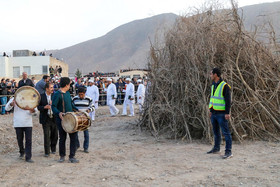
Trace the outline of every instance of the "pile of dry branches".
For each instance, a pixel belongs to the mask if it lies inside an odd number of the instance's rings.
[[[230,126],[234,138],[241,141],[246,137],[252,139],[278,139],[280,127],[279,96],[279,58],[266,46],[257,40],[254,34],[245,31],[242,20],[237,12],[237,8],[232,2],[232,9],[228,10],[214,10],[210,8],[206,10],[189,17],[180,17],[172,30],[166,33],[164,45],[151,46],[149,67],[150,71],[148,77],[150,81],[148,85],[145,106],[145,110],[140,120],[139,125],[150,129],[152,133],[156,136],[164,134],[174,138],[182,138],[190,141],[198,138],[211,139],[211,126],[208,106],[211,86],[210,73],[213,67],[220,67],[223,73],[222,78],[231,86],[232,96],[232,101]]]

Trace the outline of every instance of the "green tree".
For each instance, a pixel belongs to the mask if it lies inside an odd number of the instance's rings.
[[[77,68],[75,75],[78,79],[82,77],[82,74],[80,70],[78,69]]]

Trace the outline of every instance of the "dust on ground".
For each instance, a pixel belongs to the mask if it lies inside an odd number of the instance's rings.
[[[95,122],[89,131],[90,135],[90,153],[84,153],[81,148],[77,151],[76,156],[80,163],[74,164],[66,162],[62,163],[56,162],[59,158],[57,145],[57,153],[47,158],[44,157],[43,139],[43,131],[41,126],[38,121],[38,116],[34,116],[33,139],[32,151],[34,163],[27,163],[19,158],[15,132],[12,126],[12,114],[0,117],[0,186],[96,186],[213,186],[280,186],[280,147],[279,143],[266,142],[246,142],[243,144],[233,143],[233,150],[234,157],[225,161],[218,155],[208,155],[205,153],[211,149],[211,145],[198,142],[192,143],[188,143],[184,141],[161,139],[158,141],[147,132],[140,130],[137,125],[138,116],[132,117],[109,117],[109,107],[100,107],[97,112],[97,117]],[[67,153],[69,153],[69,136],[67,139]],[[83,141],[83,135],[80,131],[79,135],[80,141]]]

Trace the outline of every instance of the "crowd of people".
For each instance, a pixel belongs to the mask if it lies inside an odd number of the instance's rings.
[[[40,111],[39,121],[42,124],[44,136],[44,156],[48,157],[52,154],[56,154],[56,145],[59,141],[59,153],[60,157],[58,162],[65,162],[66,150],[65,144],[67,133],[62,126],[62,122],[64,115],[68,112],[86,112],[90,116],[90,120],[95,121],[95,113],[99,105],[109,105],[110,116],[113,117],[119,114],[119,109],[114,105],[118,102],[123,105],[122,117],[127,115],[127,104],[131,112],[128,116],[135,116],[133,105],[137,97],[137,100],[141,111],[145,95],[145,87],[142,79],[134,79],[126,78],[124,81],[121,77],[115,83],[114,79],[108,78],[106,79],[97,77],[93,79],[83,78],[72,80],[67,77],[56,78],[44,75],[40,81],[36,82],[28,78],[27,72],[23,72],[21,81],[13,84],[15,89],[25,86],[34,87],[40,95],[40,101],[38,107],[34,109],[18,107],[13,96],[8,101],[7,85],[11,84],[7,84],[5,78],[1,82],[1,100],[3,115],[7,112],[14,112],[14,126],[16,133],[20,154],[20,158],[25,158],[26,162],[34,162],[32,159],[32,115]],[[69,133],[70,141],[70,147],[69,162],[74,163],[80,162],[75,157],[75,152],[80,146],[78,132]],[[89,132],[85,129],[83,148],[85,153],[89,153]],[[25,146],[23,142],[25,136]],[[135,89],[139,90],[135,93]]]
[[[98,105],[104,103],[109,106],[110,117],[114,117],[120,113],[119,109],[115,106],[118,102],[118,95],[124,98],[119,100],[123,105],[122,116],[127,116],[127,105],[130,111],[129,117],[135,116],[134,107],[135,100],[139,106],[139,113],[143,112],[143,106],[145,99],[146,88],[148,89],[150,84],[140,78],[134,79],[126,78],[124,81],[121,77],[116,81],[111,78],[103,78],[95,77],[94,79],[82,78],[76,81],[66,77],[62,77],[58,79],[52,78],[50,76],[44,75],[40,81],[34,84],[32,80],[27,78],[27,73],[24,72],[18,84],[18,88],[25,86],[34,87],[40,94],[40,100],[38,108],[30,108],[27,106],[23,108],[18,106],[13,97],[2,107],[2,111],[7,112],[14,110],[13,121],[13,125],[15,129],[19,148],[20,158],[25,158],[25,162],[33,163],[32,156],[32,116],[36,111],[40,110],[40,123],[42,124],[44,135],[44,156],[48,157],[52,154],[56,154],[56,145],[59,141],[59,163],[65,162],[66,150],[66,139],[68,133],[70,138],[70,146],[69,163],[79,163],[75,156],[76,150],[79,149],[80,145],[77,131],[71,132],[66,131],[63,125],[63,121],[68,112],[79,112],[86,113],[90,116],[88,120],[95,121],[95,113],[98,108]],[[211,95],[209,105],[209,115],[213,126],[214,140],[214,147],[206,154],[213,154],[220,153],[221,135],[220,130],[224,134],[226,143],[224,159],[232,157],[232,139],[228,123],[230,116],[231,99],[230,92],[231,87],[221,78],[221,72],[218,68],[214,68],[211,73],[210,76],[213,83],[211,87]],[[85,153],[89,153],[89,134],[88,130],[84,130],[84,139],[83,148]],[[1,79],[2,94],[7,88],[6,79]],[[7,101],[1,97],[1,102],[5,103]],[[25,147],[23,142],[25,136]]]

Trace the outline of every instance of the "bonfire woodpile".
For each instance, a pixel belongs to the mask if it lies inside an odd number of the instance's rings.
[[[208,106],[211,86],[210,73],[213,67],[218,67],[223,71],[222,78],[231,86],[232,96],[232,101],[230,127],[234,138],[240,142],[246,138],[255,139],[275,139],[279,140],[280,120],[279,104],[279,82],[280,78],[279,69],[279,58],[271,51],[269,47],[256,39],[256,34],[249,33],[245,31],[242,19],[238,14],[236,6],[232,2],[232,9],[216,11],[210,8],[202,12],[198,12],[192,16],[180,17],[177,21],[173,29],[167,32],[165,36],[165,42],[163,45],[155,44],[151,47],[149,67],[150,71],[148,77],[150,81],[148,86],[145,106],[145,110],[140,119],[139,125],[150,129],[154,136],[163,135],[167,135],[173,138],[182,138],[190,141],[194,139],[211,139],[211,125]]]

